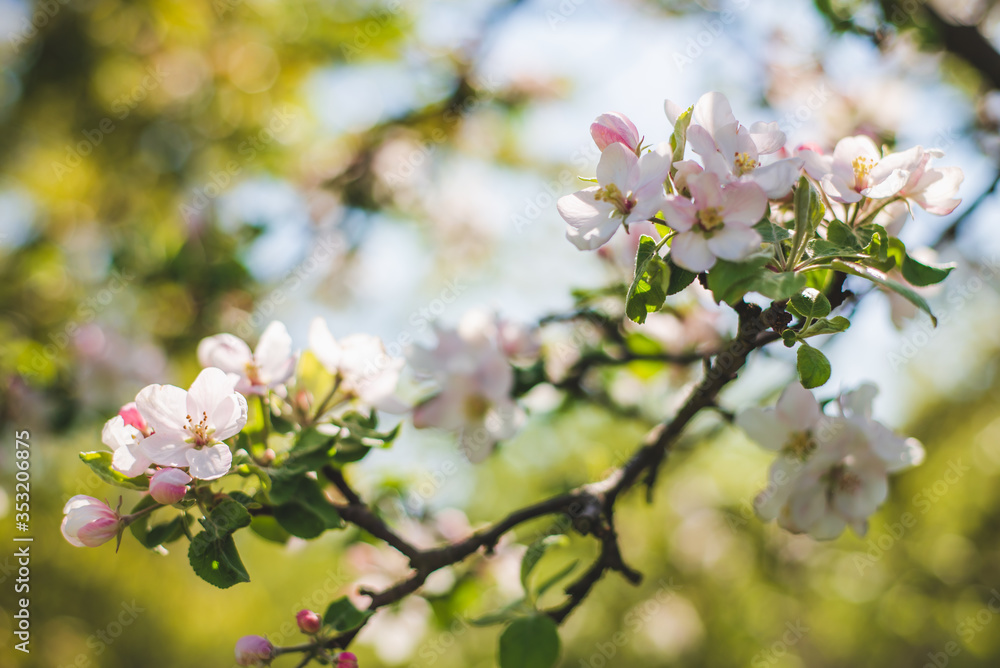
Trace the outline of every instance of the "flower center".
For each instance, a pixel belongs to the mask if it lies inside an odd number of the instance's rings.
[[[197,447],[204,446],[210,442],[212,433],[216,430],[208,425],[207,413],[203,412],[200,421],[196,424],[190,414],[186,416],[188,424],[183,426],[183,429],[187,431],[190,435],[188,442],[192,443]]]
[[[740,153],[738,152],[734,154],[734,172],[737,177],[742,176],[753,171],[756,168],[760,166],[760,163],[754,159],[746,152]]]
[[[784,453],[801,461],[805,461],[816,448],[817,444],[813,438],[811,432],[807,430],[802,432],[797,432],[793,434],[783,448]]]
[[[636,204],[636,200],[632,193],[622,193],[620,189],[614,184],[609,184],[603,188],[598,190],[595,194],[595,200],[602,201],[606,201],[613,204],[616,208],[617,212],[625,216],[629,214]]]
[[[488,410],[490,405],[488,401],[483,397],[479,395],[473,395],[465,398],[464,409],[465,417],[471,421],[476,420],[480,420],[484,417]]]
[[[858,187],[862,187],[867,181],[869,174],[878,162],[867,157],[859,156],[852,161],[852,165],[855,177],[855,182]]]
[[[245,374],[251,385],[264,385],[260,377],[260,370],[257,365],[251,361],[245,362]]]
[[[720,207],[707,207],[697,212],[697,217],[700,224],[704,230],[709,231],[723,224],[722,213]]]

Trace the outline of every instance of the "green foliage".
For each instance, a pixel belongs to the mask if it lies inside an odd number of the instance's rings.
[[[199,520],[205,530],[193,537],[188,553],[190,563],[196,574],[214,586],[225,589],[239,583],[251,581],[238,553],[232,537],[233,532],[251,523],[251,517],[245,506],[227,497],[213,509],[207,517]]]
[[[864,278],[876,284],[898,293],[930,316],[933,323],[936,327],[937,320],[926,300],[909,287],[887,278],[885,274],[873,268],[839,260],[835,260],[830,264],[837,270]]]
[[[831,310],[831,305],[828,299],[819,291],[813,288],[807,288],[800,293],[791,297],[786,308],[802,318],[823,318],[829,314]]]
[[[116,486],[131,490],[146,491],[149,486],[149,479],[145,476],[127,477],[112,467],[112,453],[107,451],[97,451],[93,452],[84,452],[79,455],[80,459],[92,469],[103,481]]]
[[[672,162],[675,163],[683,160],[686,146],[686,140],[687,130],[691,121],[693,110],[693,105],[679,115],[674,126],[673,132],[670,139],[670,144],[672,151]],[[672,166],[671,171],[672,174],[676,172],[676,168]]]
[[[636,257],[635,274],[626,297],[626,315],[635,322],[644,323],[648,313],[657,311],[662,307],[667,295],[667,290],[670,284],[670,269],[663,259],[658,256],[656,250],[656,243],[650,236],[642,235]]]
[[[806,284],[805,274],[790,272],[774,272],[766,268],[771,258],[763,255],[757,255],[744,262],[738,263],[721,260],[717,261],[714,267],[708,272],[708,286],[717,302],[724,302],[731,305],[737,303],[749,292],[757,292],[769,298],[777,300],[787,299],[804,288]]]
[[[515,619],[501,634],[499,644],[499,668],[550,668],[557,663],[560,652],[560,640],[557,626],[551,618],[544,614],[539,614]]]
[[[330,604],[324,614],[323,623],[331,627],[337,632],[345,632],[356,628],[374,614],[371,610],[360,611],[353,605],[347,597],[341,597]]]
[[[823,352],[803,342],[797,350],[797,370],[800,381],[804,388],[810,389],[821,386],[829,380],[831,373],[831,366]]]

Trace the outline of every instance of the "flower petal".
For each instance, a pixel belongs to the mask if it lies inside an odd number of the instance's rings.
[[[187,391],[172,385],[150,385],[142,389],[136,398],[136,406],[149,425],[156,431],[180,431],[186,423],[187,405]]]
[[[210,480],[219,478],[228,473],[232,462],[232,454],[228,447],[221,443],[210,448],[192,449],[187,451],[187,463],[191,477],[203,480]]]
[[[710,250],[716,257],[731,261],[740,261],[745,259],[760,247],[762,240],[760,234],[748,226],[734,223],[730,223],[717,230],[707,242]]]
[[[722,217],[726,223],[732,222],[753,225],[760,221],[767,208],[767,196],[759,186],[752,182],[737,182],[726,185],[721,191]]]
[[[790,426],[793,431],[803,432],[813,429],[819,421],[822,414],[821,407],[812,393],[797,382],[793,382],[786,387],[776,403],[776,410],[784,423]]]
[[[226,372],[241,375],[246,374],[246,366],[253,362],[253,356],[247,344],[242,340],[232,334],[224,333],[202,339],[197,348],[197,356],[200,364],[204,367],[217,367]]]
[[[585,189],[559,199],[556,208],[567,223],[566,237],[580,250],[593,250],[608,242],[621,225],[621,219],[614,215],[615,207],[611,203],[601,200],[596,200],[594,196],[599,189],[595,187]]]
[[[615,143],[608,146],[603,152],[597,166],[596,175],[599,183],[602,187],[614,183],[622,192],[633,190],[639,181],[640,174],[637,155],[622,144]]]
[[[743,411],[736,417],[735,424],[744,431],[753,440],[766,449],[774,451],[781,451],[788,442],[793,431],[782,415],[773,408],[752,407]]]
[[[269,385],[284,383],[294,373],[295,359],[292,353],[292,340],[285,327],[281,322],[275,321],[268,325],[261,336],[254,354],[254,359],[261,372],[262,379]]]
[[[716,263],[716,258],[709,248],[707,241],[703,235],[697,232],[690,231],[679,234],[673,239],[670,254],[676,264],[690,271],[697,273],[710,269]]]

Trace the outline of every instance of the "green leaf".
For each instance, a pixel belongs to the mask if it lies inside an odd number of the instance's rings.
[[[693,110],[693,105],[683,112],[677,119],[670,139],[670,143],[672,151],[672,163],[676,163],[683,160],[686,146],[686,134],[691,121]],[[675,172],[677,168],[671,167],[671,173]]]
[[[839,220],[833,220],[828,223],[827,230],[827,241],[839,247],[845,247],[849,249],[853,252],[857,252],[863,249],[851,227]]]
[[[805,338],[818,335],[837,333],[847,330],[850,326],[850,322],[846,317],[840,316],[836,316],[830,319],[821,318],[812,323],[808,328],[800,333],[800,338]]]
[[[822,385],[829,380],[831,373],[830,363],[822,352],[815,348],[803,343],[797,351],[797,367],[798,375],[802,385],[808,390]]]
[[[194,536],[188,552],[190,562],[196,574],[214,586],[225,589],[241,582],[249,582],[250,578],[241,560],[231,535],[227,535],[221,538],[213,538],[207,530]]]
[[[657,255],[655,241],[649,235],[641,235],[636,257],[635,274],[626,296],[626,315],[634,322],[643,323],[648,313],[658,311],[665,301],[670,280],[670,269],[664,260]]]
[[[101,479],[110,484],[127,489],[142,491],[148,490],[149,482],[147,476],[128,477],[112,467],[112,453],[107,451],[97,451],[93,452],[84,452],[79,454],[80,459],[92,469]]]
[[[523,557],[520,572],[521,583],[526,593],[529,589],[528,580],[531,573],[548,549],[554,546],[563,546],[567,544],[568,540],[565,535],[559,534],[555,534],[542,537],[531,544]]]
[[[774,272],[765,268],[771,258],[766,255],[757,255],[742,263],[736,263],[720,260],[716,264],[708,273],[708,286],[717,302],[724,302],[732,305],[739,301],[746,293],[754,291],[774,300],[786,299],[805,288],[807,275],[790,272]]]
[[[901,295],[916,306],[930,315],[933,325],[937,326],[937,320],[925,299],[910,288],[888,278],[881,272],[873,268],[838,260],[833,260],[830,265],[836,270],[864,278],[893,291]]]
[[[813,288],[806,288],[802,292],[791,297],[788,306],[792,308],[796,314],[804,318],[824,318],[831,312],[831,304],[824,294]]]
[[[283,530],[294,536],[305,539],[311,539],[320,536],[327,528],[326,524],[322,518],[305,506],[296,501],[290,501],[274,507],[274,518]]]
[[[922,263],[905,254],[903,259],[901,271],[903,276],[906,281],[915,286],[924,286],[933,285],[942,282],[951,272],[955,268],[955,264],[951,263],[943,265],[930,265]]]
[[[776,243],[791,238],[790,233],[784,228],[771,222],[771,221],[764,219],[752,227],[761,235],[764,242],[769,243]]]
[[[285,545],[292,535],[282,527],[274,517],[261,515],[253,518],[249,528],[250,530],[266,540]]]
[[[200,520],[206,530],[219,537],[230,534],[239,529],[248,526],[251,521],[251,517],[244,505],[226,496],[216,507],[212,509],[207,518]]]
[[[782,339],[785,346],[789,348],[793,347],[799,339],[797,334],[794,330],[790,329],[785,329],[781,334]]]
[[[697,274],[678,266],[673,260],[669,253],[664,259],[669,269],[669,282],[666,291],[667,297],[676,294],[683,290],[693,282],[697,278]]]
[[[499,642],[499,668],[550,668],[556,665],[560,652],[560,640],[555,622],[544,613],[514,620],[501,634]]]
[[[534,608],[528,603],[526,599],[522,598],[510,604],[498,611],[484,615],[474,619],[469,620],[472,625],[478,627],[485,627],[509,622],[526,614],[534,612]]]
[[[336,631],[340,633],[354,629],[362,625],[374,612],[366,610],[361,612],[353,605],[347,597],[341,597],[330,604],[325,613],[323,619],[324,624],[329,625]]]
[[[546,579],[538,588],[535,597],[540,598],[553,586],[570,574],[575,568],[579,564],[579,560],[574,560],[555,574]]]

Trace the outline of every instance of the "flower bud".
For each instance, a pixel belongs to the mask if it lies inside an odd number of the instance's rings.
[[[296,615],[296,620],[299,627],[303,632],[310,635],[318,633],[322,626],[322,619],[317,613],[310,610],[305,609],[299,611]]]
[[[357,668],[358,664],[356,655],[350,652],[343,652],[339,654],[338,659],[337,668]]]
[[[122,525],[121,515],[105,503],[95,498],[83,495],[76,495],[69,500],[63,509],[65,516],[61,525],[62,534],[67,541],[76,547],[96,547],[115,538],[121,529]]]
[[[118,414],[122,417],[126,425],[130,425],[140,431],[143,435],[148,436],[151,431],[147,423],[138,410],[135,402],[131,402],[126,404],[120,409]]]
[[[274,652],[274,647],[266,638],[256,635],[249,635],[243,637],[238,640],[235,646],[235,651],[236,663],[241,666],[260,666],[267,665],[272,657]]]
[[[638,149],[641,139],[635,125],[625,116],[617,112],[612,112],[599,115],[590,128],[591,134],[598,148],[602,151],[608,146],[616,142],[622,143],[634,152]]]
[[[150,478],[149,491],[154,500],[161,504],[170,505],[178,502],[184,497],[187,491],[187,485],[191,482],[192,478],[182,470],[174,468],[166,468],[158,471]]]

